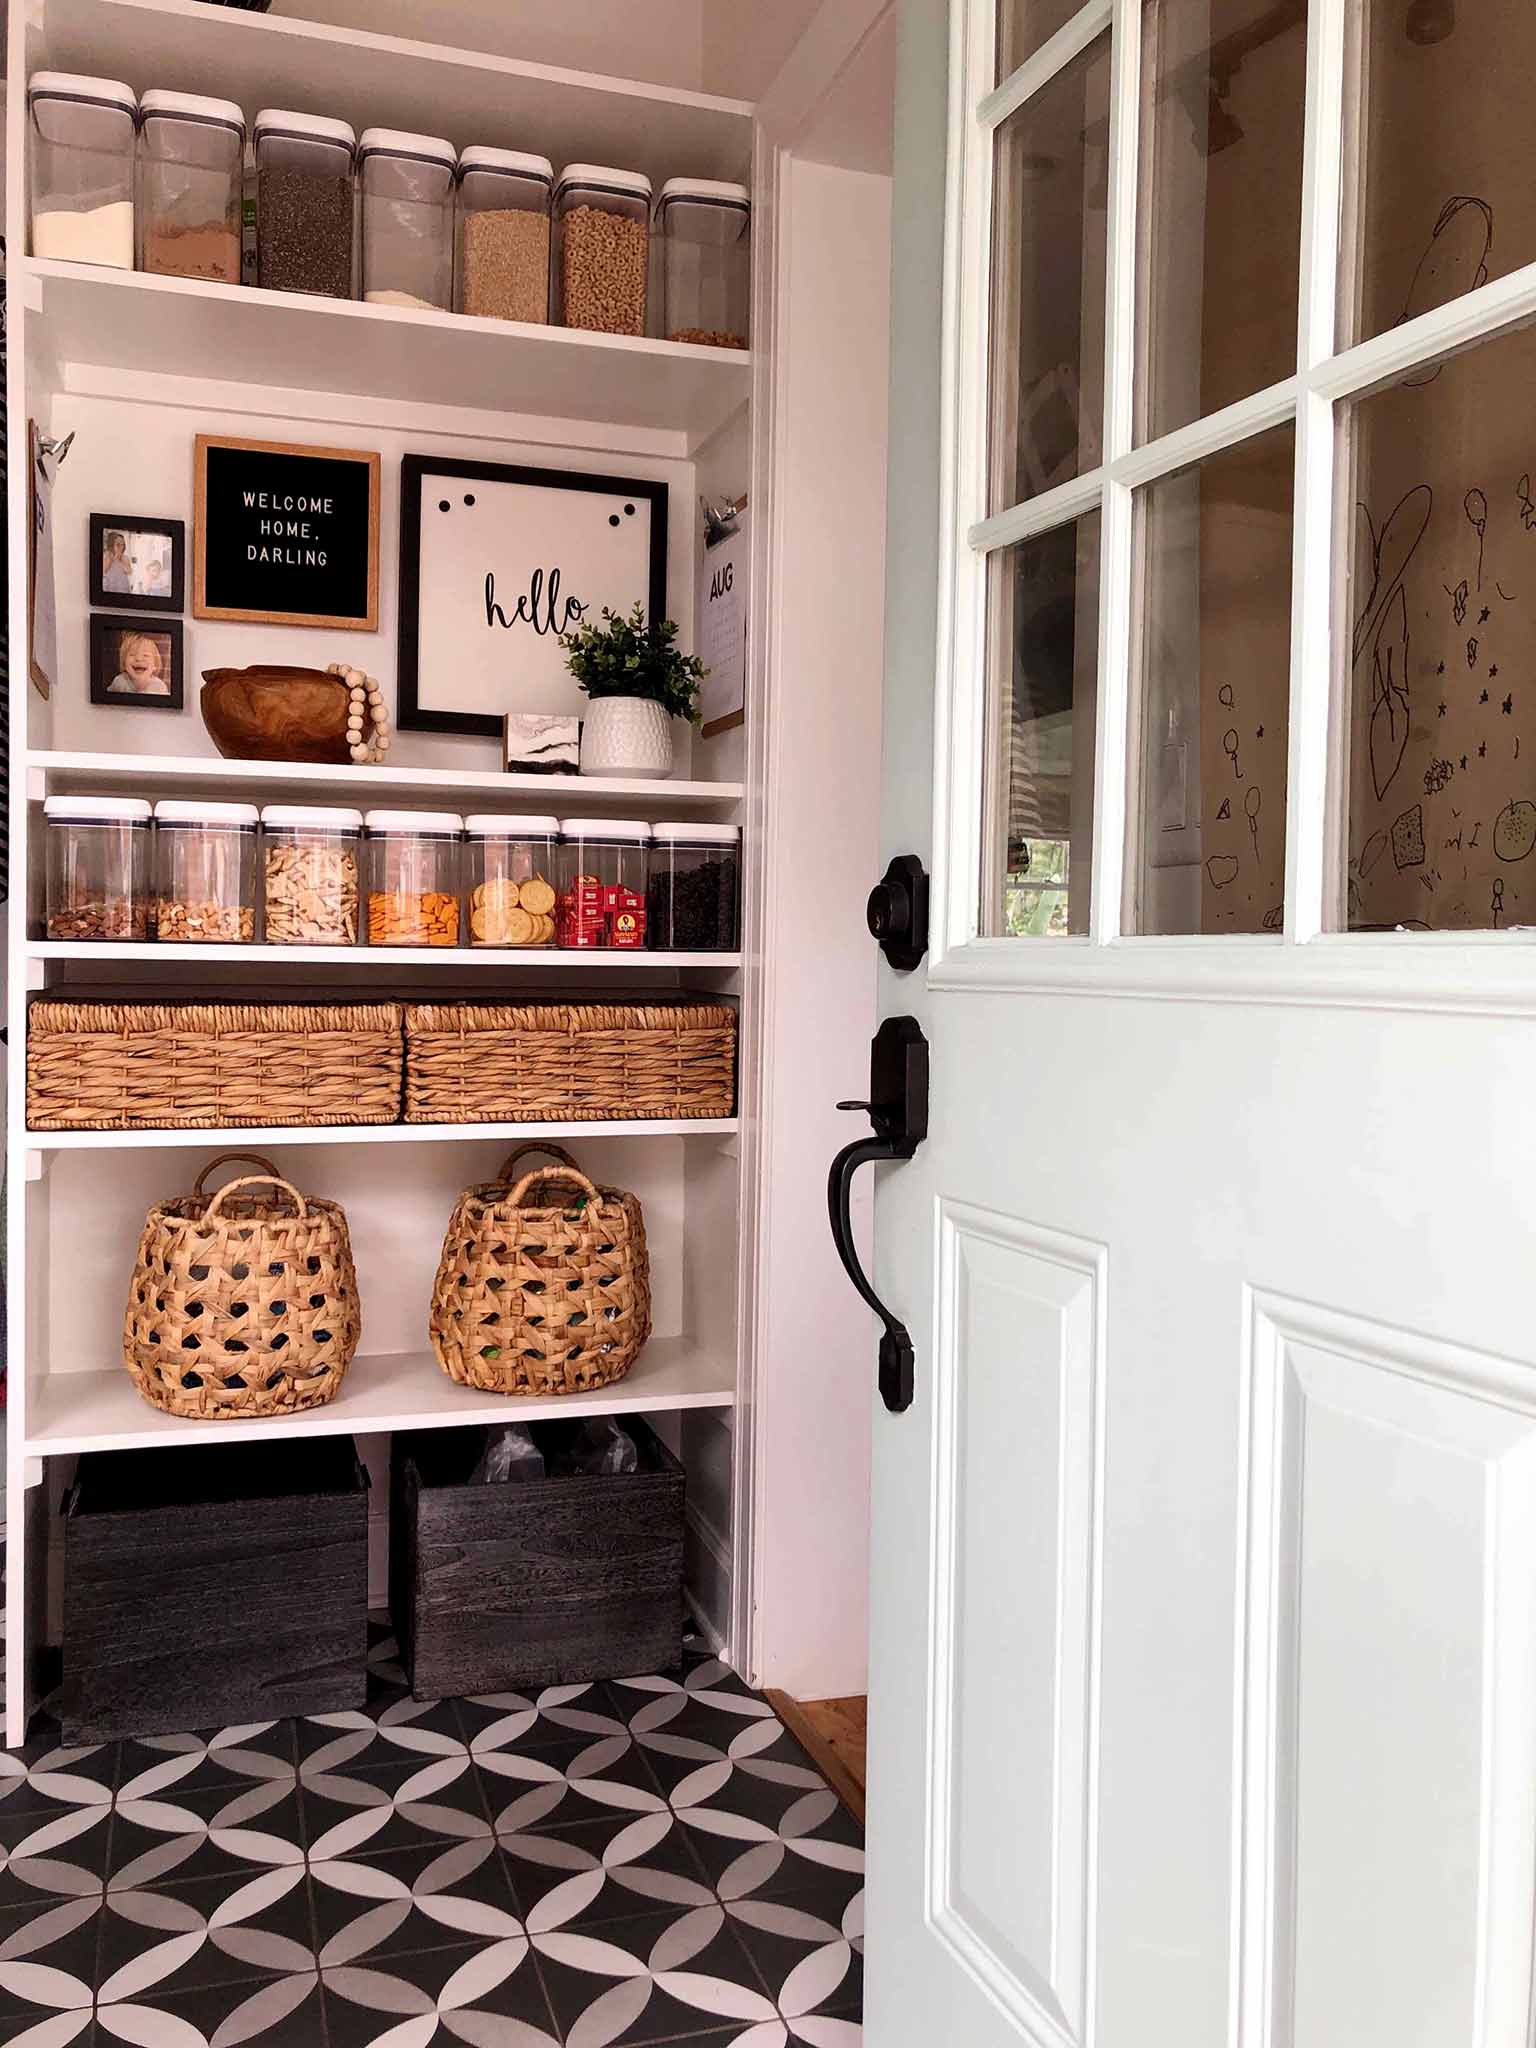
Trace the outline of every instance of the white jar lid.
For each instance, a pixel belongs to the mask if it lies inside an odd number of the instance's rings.
[[[144,119],[159,116],[188,119],[198,122],[232,128],[243,138],[246,130],[245,117],[241,106],[230,100],[158,88],[144,92],[140,105]]]
[[[339,119],[271,108],[260,111],[256,117],[255,133],[258,138],[267,132],[303,139],[316,139],[344,146],[350,152],[355,149],[355,133],[350,124]]]
[[[553,165],[548,158],[532,153],[516,151],[481,145],[472,145],[462,151],[459,161],[461,174],[475,170],[487,170],[513,173],[536,178],[546,183],[552,183],[554,176]]]
[[[111,796],[77,796],[55,795],[45,799],[43,809],[46,818],[57,821],[147,823],[153,815],[153,806],[148,800]]]
[[[85,101],[98,104],[119,106],[136,116],[139,104],[133,88],[122,81],[64,72],[44,71],[33,74],[28,86],[28,100],[43,97]]]
[[[509,817],[489,814],[476,814],[464,818],[464,829],[470,836],[515,839],[547,838],[557,836],[560,829],[560,822],[552,817],[528,816]]]
[[[402,833],[406,834],[459,835],[463,829],[463,819],[457,814],[408,811],[373,810],[365,814],[364,822],[369,832],[376,834]]]
[[[565,166],[560,175],[557,191],[562,192],[569,187],[596,187],[650,198],[652,190],[651,180],[642,173],[615,168],[579,163]]]
[[[657,822],[650,828],[656,843],[734,846],[740,837],[739,826],[708,823],[683,823],[673,824]]]
[[[364,131],[358,143],[359,160],[371,155],[388,155],[440,163],[452,169],[457,163],[457,152],[454,145],[445,138],[372,126]]]
[[[261,811],[261,822],[268,828],[287,828],[306,827],[340,831],[360,831],[363,821],[362,812],[352,809],[305,806],[269,805]]]
[[[731,182],[684,178],[672,178],[663,185],[658,201],[663,207],[670,201],[685,201],[689,200],[734,205],[750,209],[751,195],[747,185]]]
[[[155,805],[156,821],[163,824],[190,824],[232,827],[255,826],[259,821],[260,812],[255,805],[228,802],[189,800],[162,800]]]
[[[560,831],[563,838],[586,840],[601,839],[641,843],[650,841],[652,829],[648,822],[633,820],[588,818],[566,818],[560,821]]]

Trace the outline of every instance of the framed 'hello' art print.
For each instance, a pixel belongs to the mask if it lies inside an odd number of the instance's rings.
[[[667,608],[667,486],[653,481],[452,459],[405,456],[401,473],[401,533],[397,724],[402,729],[500,738],[509,712],[580,717],[588,704],[567,669],[561,637],[607,609],[626,614],[638,601],[651,619],[663,618]]]

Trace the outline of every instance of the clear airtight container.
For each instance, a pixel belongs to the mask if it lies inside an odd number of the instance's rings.
[[[739,829],[735,825],[655,823],[648,858],[647,943],[654,950],[690,952],[735,951],[739,942]]]
[[[258,114],[254,132],[257,175],[257,272],[259,287],[350,299],[354,294],[355,135],[349,123],[333,118],[269,109]]]
[[[241,268],[241,220],[246,126],[241,107],[227,100],[156,89],[143,94],[139,168],[138,228],[141,269],[147,272],[239,284]]]
[[[568,818],[561,821],[560,874],[556,942],[562,949],[643,948],[646,942],[646,865],[651,826],[641,821]]]
[[[453,144],[443,138],[372,127],[364,132],[357,150],[362,201],[362,262],[364,298],[368,303],[425,310],[453,308],[454,220],[457,154]]]
[[[155,806],[156,935],[161,943],[252,943],[256,935],[256,860],[259,813],[255,806],[225,802],[163,800]]]
[[[59,72],[38,72],[28,86],[33,254],[39,258],[79,261],[132,270],[135,264],[135,156],[138,109],[134,90],[123,82]]]
[[[152,837],[152,805],[145,800],[117,797],[55,796],[45,799],[46,843],[46,929],[49,940],[142,942],[149,937],[149,872]]]
[[[561,319],[567,327],[639,336],[645,334],[649,258],[650,180],[640,173],[581,164],[565,167],[553,194],[555,267],[559,282]]]
[[[740,184],[673,178],[663,188],[657,210],[657,224],[663,245],[664,331],[668,340],[743,349],[748,345],[751,286],[751,212],[749,190]]]
[[[366,814],[368,878],[367,938],[370,946],[457,947],[460,937],[460,870],[463,821],[458,815],[443,813],[373,811]]]
[[[359,942],[361,813],[352,809],[273,805],[262,810],[263,840],[262,856],[265,941],[277,945],[353,945]]]
[[[461,154],[458,211],[459,263],[459,311],[469,315],[539,323],[548,322],[549,306],[550,215],[553,169],[549,160],[540,156],[476,145]]]
[[[478,947],[544,948],[554,943],[556,929],[558,821],[551,817],[509,817],[474,815],[465,818],[465,882],[471,945]]]

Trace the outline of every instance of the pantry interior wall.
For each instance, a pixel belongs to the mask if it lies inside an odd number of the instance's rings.
[[[12,648],[24,645],[26,420],[76,441],[54,489],[60,678],[46,704],[13,661],[13,737],[31,748],[207,759],[216,792],[216,756],[195,707],[201,669],[263,660],[360,662],[394,690],[399,456],[412,451],[631,474],[668,484],[670,606],[692,642],[697,499],[750,489],[755,582],[745,725],[680,746],[677,773],[745,783],[746,925],[741,972],[648,968],[642,987],[717,990],[742,998],[740,1135],[569,1139],[584,1166],[641,1194],[655,1266],[655,1329],[739,1358],[737,1403],[653,1417],[688,1467],[688,1587],[702,1623],[754,1680],[814,1697],[863,1689],[873,1324],[842,1278],[826,1228],[823,1187],[831,1154],[855,1132],[832,1105],[865,1092],[876,980],[862,903],[877,870],[889,219],[888,145],[867,130],[888,55],[870,41],[886,10],[865,0],[829,0],[742,22],[678,0],[644,10],[383,0],[309,0],[307,19],[754,97],[788,76],[802,104],[757,133],[754,397],[709,434],[234,381],[72,360],[35,279],[12,271],[11,328],[26,380],[10,414]],[[86,522],[93,509],[184,518],[190,551],[192,439],[197,432],[377,449],[382,456],[380,619],[376,637],[186,620],[186,709],[155,713],[87,705]],[[116,1360],[128,1260],[147,1204],[188,1185],[210,1149],[190,1133],[188,1144],[77,1152],[15,1149],[11,1205],[30,1329],[12,1381],[96,1371]],[[358,1364],[420,1351],[432,1266],[452,1196],[497,1166],[506,1146],[468,1133],[449,1142],[273,1144],[279,1166],[342,1202],[351,1219],[365,1314]],[[46,963],[52,990],[273,995],[319,984],[273,957],[256,966],[156,961],[133,973],[92,959]],[[14,1457],[7,1470],[22,1495],[30,1569],[12,1578],[10,1653],[48,1638],[43,1609],[59,1589],[56,1506],[74,1461]],[[496,764],[488,743],[401,732],[391,767],[482,771]],[[26,250],[24,120],[8,123],[10,248]],[[11,29],[11,77],[45,63],[49,1]],[[374,963],[328,966],[326,985],[353,991],[382,987]],[[11,787],[12,842],[20,846],[36,780],[18,773]],[[30,961],[10,1003],[11,1045],[23,1043],[25,994],[45,979]],[[35,919],[41,901],[40,834],[33,827],[25,898]],[[374,1589],[381,1593],[385,1487],[374,1484]],[[388,1438],[361,1440],[378,1482]],[[424,970],[405,969],[391,985],[443,987]],[[868,1240],[870,1189],[859,1189],[857,1225]],[[579,783],[550,807],[579,809]],[[12,924],[12,970],[27,931]],[[586,980],[622,1000],[610,976]],[[18,1072],[9,1111],[20,1128]],[[452,107],[434,125],[456,135]]]

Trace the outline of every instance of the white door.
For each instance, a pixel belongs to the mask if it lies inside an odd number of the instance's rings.
[[[1536,197],[1527,138],[1536,20],[1517,0],[952,0],[901,0],[884,856],[916,851],[933,871],[933,946],[916,973],[882,972],[882,1012],[916,1016],[932,1047],[931,1132],[911,1163],[877,1168],[877,1286],[915,1342],[915,1403],[876,1422],[867,2036],[876,2048],[1530,2048],[1536,1875],[1536,461]]]

